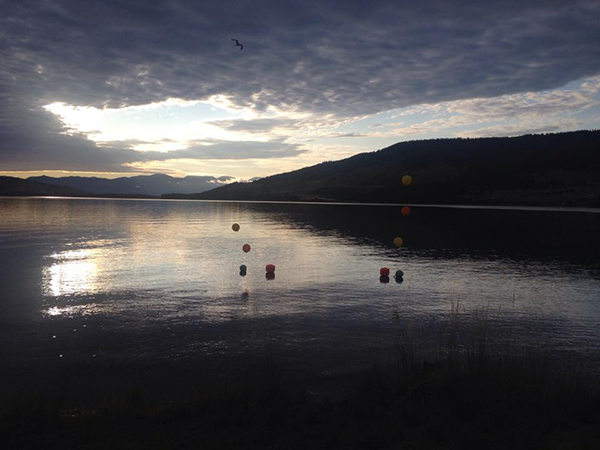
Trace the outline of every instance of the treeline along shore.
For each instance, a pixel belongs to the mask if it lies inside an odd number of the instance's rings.
[[[600,130],[512,137],[465,139],[439,139],[403,142],[375,152],[362,153],[346,159],[321,164],[248,182],[228,183],[229,177],[187,177],[179,179],[160,174],[110,180],[96,178],[68,177],[61,178],[35,177],[26,180],[12,177],[0,177],[0,196],[50,196],[263,201],[441,204],[535,206],[600,207]],[[411,175],[413,182],[407,187],[401,182],[404,175]]]
[[[443,139],[403,142],[372,153],[363,153],[340,161],[326,162],[299,170],[265,178],[249,183],[234,183],[201,193],[184,196],[173,194],[162,198],[182,198],[230,200],[318,201],[381,203],[419,203],[442,204],[600,207],[600,131],[579,131],[565,133],[496,138],[462,139]],[[414,179],[410,186],[404,186],[401,180],[406,173]]]

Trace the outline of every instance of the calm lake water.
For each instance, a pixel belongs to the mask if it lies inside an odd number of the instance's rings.
[[[185,361],[210,358],[234,358],[271,346],[290,370],[339,371],[362,363],[375,350],[391,346],[398,334],[410,329],[439,342],[453,304],[460,304],[465,316],[485,309],[491,333],[518,341],[522,345],[546,349],[586,366],[600,368],[600,213],[592,212],[414,207],[410,216],[402,217],[399,206],[392,206],[38,198],[0,198],[0,367],[34,367],[65,361]],[[403,282],[380,282],[379,268],[405,271]],[[276,264],[275,280],[265,279],[265,264]],[[398,250],[392,243],[396,235],[404,238],[405,246]],[[249,267],[245,278],[238,273],[241,263]],[[244,243],[252,245],[249,254],[241,251]],[[240,223],[239,233],[232,230],[232,223]]]

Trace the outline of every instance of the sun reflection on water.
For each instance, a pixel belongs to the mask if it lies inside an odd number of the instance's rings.
[[[64,306],[60,307],[58,306],[51,307],[41,312],[45,315],[50,316],[61,316],[65,317],[74,316],[83,316],[90,315],[96,313],[100,311],[99,305],[95,304],[90,304],[86,305],[80,305]]]
[[[80,293],[89,293],[97,291],[98,287],[98,270],[94,250],[81,249],[79,250],[71,250],[59,253],[55,253],[49,256],[56,261],[51,265],[43,270],[43,276],[42,291],[44,295],[51,296],[57,296]]]

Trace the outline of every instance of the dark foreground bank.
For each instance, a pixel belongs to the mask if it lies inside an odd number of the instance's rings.
[[[545,355],[504,346],[494,349],[486,339],[486,331],[483,327],[478,333],[470,333],[470,344],[461,345],[451,332],[434,352],[424,351],[409,336],[403,336],[392,348],[373,358],[358,372],[341,375],[322,374],[318,380],[296,380],[283,374],[271,353],[267,351],[261,358],[249,361],[238,371],[230,371],[230,376],[210,375],[203,367],[180,367],[176,364],[160,368],[128,365],[66,368],[60,373],[48,374],[47,382],[30,389],[15,390],[3,403],[0,425],[0,440],[4,449],[133,449],[305,449],[309,448],[412,449],[600,449],[600,398],[594,377],[564,369]]]

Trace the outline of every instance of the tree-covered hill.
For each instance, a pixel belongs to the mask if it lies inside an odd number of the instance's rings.
[[[12,177],[0,176],[0,196],[59,196],[74,197],[91,196],[88,192],[66,186],[62,186],[39,182]]]
[[[236,200],[326,201],[354,202],[539,205],[600,207],[600,131],[578,131],[564,133],[496,138],[458,139],[443,139],[403,142],[375,152],[361,154],[339,161],[323,163],[291,172],[272,176],[249,183],[234,183],[205,192],[186,196],[163,196],[186,198]],[[405,187],[400,180],[406,174],[412,175],[413,183]]]

